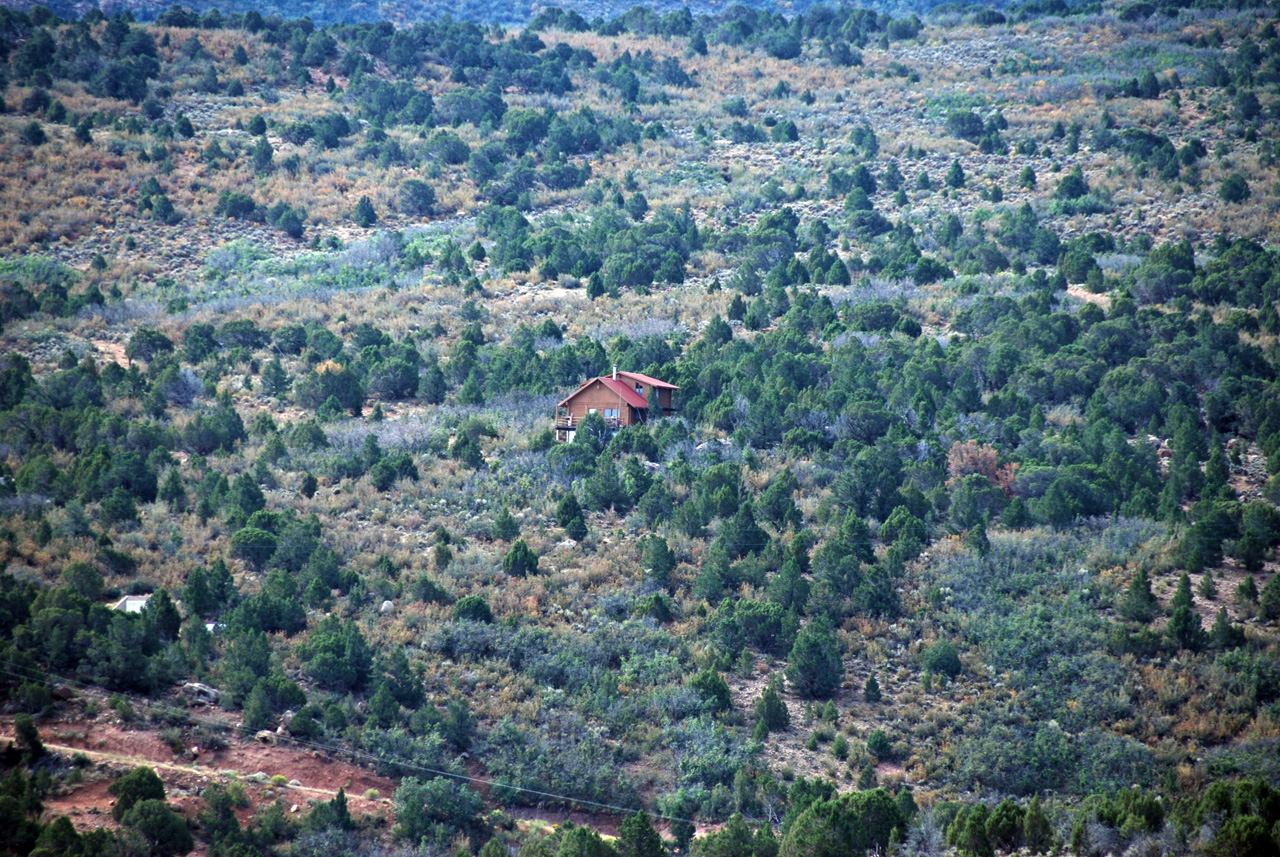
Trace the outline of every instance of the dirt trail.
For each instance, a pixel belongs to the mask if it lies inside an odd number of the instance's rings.
[[[155,732],[135,729],[106,716],[89,719],[43,721],[39,724],[43,743],[48,750],[71,759],[79,754],[88,759],[83,781],[45,800],[47,817],[66,814],[80,830],[116,825],[109,814],[114,798],[106,791],[111,780],[133,768],[144,765],[153,768],[165,783],[168,801],[187,816],[194,816],[200,809],[199,793],[209,785],[237,780],[244,785],[251,805],[242,814],[244,823],[260,808],[280,798],[291,813],[306,813],[309,803],[332,799],[340,788],[345,789],[351,813],[391,818],[391,796],[399,783],[394,779],[380,776],[341,759],[295,747],[262,745],[252,741],[234,739],[224,748],[214,751],[202,750],[189,762],[176,755]],[[13,738],[12,718],[0,718],[0,741]],[[287,785],[272,784],[271,777],[284,777]]]
[[[393,821],[391,798],[400,781],[379,775],[334,755],[284,742],[274,746],[233,737],[224,749],[190,748],[198,754],[192,761],[176,755],[156,731],[135,728],[107,713],[93,718],[75,717],[39,721],[39,729],[45,748],[70,760],[80,753],[89,760],[82,782],[46,799],[46,819],[66,814],[80,830],[117,826],[109,812],[115,798],[106,791],[111,781],[139,765],[153,768],[165,784],[168,802],[191,819],[201,810],[200,791],[211,784],[239,781],[250,799],[250,807],[237,813],[243,825],[259,810],[280,798],[291,813],[306,813],[309,803],[332,799],[340,788],[344,788],[352,815],[370,815]],[[621,817],[575,810],[519,807],[505,810],[522,828],[547,827],[569,821],[594,828],[604,836],[616,836]],[[0,718],[0,743],[14,739],[12,716]],[[483,779],[486,772],[473,764],[467,773]],[[289,785],[272,785],[271,777],[286,777]],[[669,836],[667,823],[658,823],[658,829]],[[474,784],[483,794],[488,790]]]

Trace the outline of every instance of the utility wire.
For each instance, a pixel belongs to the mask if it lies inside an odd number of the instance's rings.
[[[282,736],[276,735],[277,742],[282,739],[303,748],[322,750],[340,756],[362,759],[375,764],[389,764],[416,771],[540,797],[608,810],[629,815],[637,811],[643,812],[651,818],[674,822],[695,823],[691,820],[648,811],[638,807],[628,807],[513,785],[460,773],[435,768],[395,758],[389,759],[363,751],[334,744],[303,739],[292,735]],[[51,679],[84,690],[103,691],[100,687],[43,671],[33,676],[14,671],[8,667],[35,672],[29,668],[6,660],[1,662],[0,672],[22,680],[49,683]],[[193,723],[219,729],[234,729],[246,735],[253,731],[221,721],[184,712],[184,719]],[[145,704],[151,704],[150,699],[132,694],[117,694]]]

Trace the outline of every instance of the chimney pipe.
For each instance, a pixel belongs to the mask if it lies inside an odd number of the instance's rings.
[[[616,381],[617,379],[617,367],[615,363],[613,366],[612,380]]]

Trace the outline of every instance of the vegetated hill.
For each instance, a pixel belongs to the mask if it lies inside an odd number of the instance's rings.
[[[0,5],[26,13],[40,4],[64,19],[78,18],[95,11],[110,15],[127,12],[139,20],[150,21],[193,13],[200,17],[208,15],[215,19],[255,12],[265,17],[276,16],[283,19],[309,19],[317,25],[389,22],[408,24],[450,18],[506,26],[523,26],[548,7],[530,0],[502,3],[485,0],[421,0],[390,2],[339,4],[314,0],[292,0],[288,2],[252,3],[235,0],[189,4],[175,13],[175,5],[161,0],[119,0],[110,4],[75,0],[59,0],[46,4],[8,1]],[[698,0],[688,3],[663,0],[638,6],[621,0],[572,0],[557,6],[589,20],[607,20],[616,18],[637,8],[643,8],[643,14],[678,17],[715,15],[723,11],[714,1]],[[810,0],[783,3],[776,0],[750,0],[739,5],[742,11],[788,16],[808,11],[817,4]],[[933,2],[869,4],[874,11],[898,15],[923,14],[938,4]]]
[[[406,0],[345,4],[307,0],[261,3],[227,0],[195,3],[182,7],[160,0],[116,0],[106,3],[83,0],[60,0],[41,5],[26,0],[8,0],[0,5],[27,13],[39,5],[68,20],[96,12],[111,15],[127,12],[142,21],[164,20],[194,13],[215,20],[252,13],[284,19],[308,19],[318,25],[389,22],[401,25],[449,18],[510,27],[522,27],[551,7],[571,12],[594,24],[626,16],[679,21],[721,15],[731,6],[730,15],[789,17],[817,9],[822,15],[827,5],[810,0],[752,0],[724,5],[713,0],[659,0],[639,5],[623,0],[572,0],[552,6],[527,0],[499,3],[488,0]],[[881,14],[902,17],[933,12],[979,16],[992,21],[1004,16],[1014,20],[1043,15],[1091,15],[1101,13],[1104,4],[1096,2],[1065,2],[1061,0],[1033,0],[1021,3],[974,4],[935,0],[883,0],[863,7]],[[1217,0],[1162,0],[1147,2],[1117,4],[1119,15],[1130,20],[1142,19],[1158,11],[1174,15],[1180,10],[1214,10],[1230,5]]]
[[[643,807],[683,849],[696,821],[724,827],[689,846],[700,854],[886,850],[1266,851],[1276,831],[1280,497],[1280,261],[1274,248],[1280,38],[1257,10],[1006,19],[949,13],[922,21],[840,7],[776,19],[735,10],[660,33],[642,11],[591,26],[553,10],[519,33],[448,19],[405,28],[169,14],[159,22],[6,14],[6,111],[0,115],[0,446],[1,682],[16,741],[0,796],[9,850],[72,853],[76,833],[40,811],[52,788],[75,790],[85,764],[40,752],[41,740],[111,720],[151,727],[176,754],[255,736],[362,763],[397,780],[391,826],[354,815],[344,796],[250,810],[227,784],[189,801],[140,770],[116,781],[112,823],[79,846],[219,853],[456,852],[609,853],[590,830],[562,828],[547,839],[513,821],[517,807],[618,812],[619,853],[657,853]],[[583,381],[616,367],[678,384],[676,414],[615,433],[598,417],[580,423],[573,443],[554,443],[554,405]],[[216,688],[227,715],[211,716],[181,689],[190,680]],[[151,595],[141,614],[112,608],[124,595]],[[56,682],[106,689],[68,701]]]

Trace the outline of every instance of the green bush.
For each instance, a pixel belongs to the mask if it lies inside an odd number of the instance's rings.
[[[946,641],[938,641],[932,645],[921,654],[920,661],[922,668],[928,672],[941,675],[945,675],[953,679],[959,675],[963,668],[955,648],[952,644]]]

